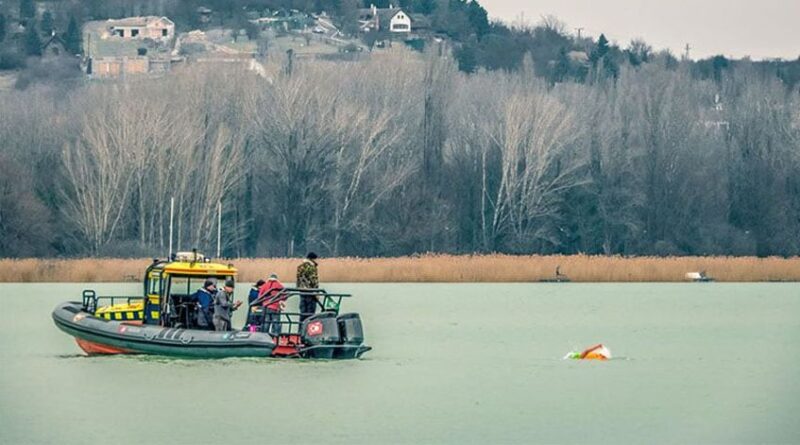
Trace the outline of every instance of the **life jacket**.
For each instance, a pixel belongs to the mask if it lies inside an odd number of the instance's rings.
[[[284,289],[284,285],[279,281],[274,279],[270,279],[263,284],[259,290],[259,298],[266,295],[266,300],[270,298],[275,296],[278,292]],[[265,300],[264,306],[268,309],[274,311],[280,311],[280,303],[285,300],[285,298],[281,298],[267,305]]]

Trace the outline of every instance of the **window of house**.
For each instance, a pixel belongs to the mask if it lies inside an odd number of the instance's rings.
[[[132,29],[131,32],[131,37],[137,37],[139,34],[139,29]]]
[[[124,29],[118,29],[120,30],[115,30],[115,31],[119,37],[125,37],[125,33]]]
[[[168,31],[167,29],[163,29],[161,30],[162,34],[162,37],[167,37],[168,35]]]

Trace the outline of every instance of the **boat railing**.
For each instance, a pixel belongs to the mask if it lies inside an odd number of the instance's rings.
[[[351,294],[335,293],[329,293],[323,289],[283,288],[270,297],[264,296],[253,301],[249,306],[247,321],[251,320],[251,314],[254,308],[262,307],[258,325],[259,331],[272,333],[278,330],[283,335],[300,334],[302,322],[306,317],[313,315],[313,313],[292,312],[280,311],[278,315],[278,321],[268,321],[266,306],[278,302],[285,301],[293,297],[315,297],[319,312],[333,312],[338,315],[342,298],[347,298],[352,296]],[[279,329],[271,328],[272,324],[278,325]]]
[[[84,290],[82,294],[82,302],[83,310],[94,315],[99,306],[98,302],[108,302],[108,305],[112,305],[117,304],[123,301],[128,304],[138,300],[143,300],[144,296],[98,296],[94,290]]]

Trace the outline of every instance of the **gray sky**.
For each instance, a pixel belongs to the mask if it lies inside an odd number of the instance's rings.
[[[583,32],[597,37],[602,31],[612,41],[625,45],[634,37],[641,37],[657,49],[669,48],[676,54],[682,54],[685,44],[690,43],[692,58],[721,54],[737,57],[750,56],[755,59],[780,57],[795,60],[800,54],[800,0],[553,0],[479,0],[493,18],[499,18],[509,22],[519,19],[520,13],[524,13],[524,19],[530,23],[538,22],[541,16],[551,14],[565,22],[573,33],[576,26],[585,27]]]

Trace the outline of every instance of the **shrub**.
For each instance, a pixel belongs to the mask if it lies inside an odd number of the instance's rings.
[[[0,70],[10,70],[24,68],[25,66],[25,57],[17,51],[9,49],[5,49],[0,52]]]

